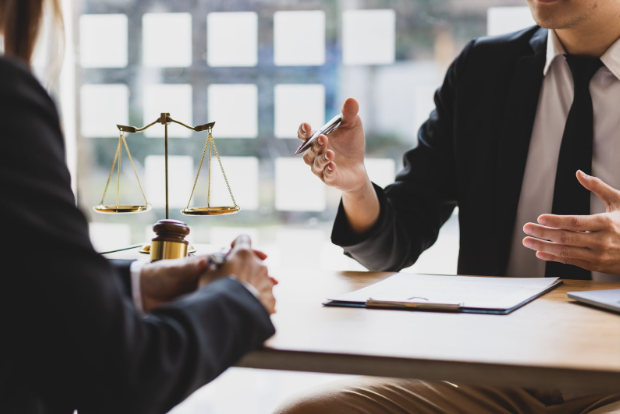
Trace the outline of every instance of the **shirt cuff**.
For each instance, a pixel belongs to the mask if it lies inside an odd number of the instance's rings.
[[[144,312],[141,292],[140,285],[140,281],[141,271],[143,267],[146,263],[141,261],[135,261],[131,263],[130,268],[131,284],[132,298],[136,309],[141,312]]]
[[[259,299],[259,293],[257,289],[254,286],[247,282],[240,280],[239,280],[236,276],[232,275],[228,277],[235,280],[236,280],[258,299]]]

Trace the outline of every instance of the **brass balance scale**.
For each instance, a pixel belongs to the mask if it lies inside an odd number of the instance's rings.
[[[105,214],[121,214],[146,212],[151,208],[143,189],[125,138],[125,132],[130,134],[144,131],[156,124],[164,125],[165,132],[164,136],[165,152],[165,171],[166,219],[158,221],[153,228],[157,236],[152,240],[151,244],[144,244],[140,250],[141,253],[150,254],[152,260],[171,259],[184,257],[196,250],[184,239],[190,232],[188,225],[180,221],[169,219],[168,181],[168,125],[173,122],[196,132],[208,131],[208,135],[193,186],[186,208],[180,210],[182,214],[190,216],[209,216],[234,214],[240,211],[240,207],[236,203],[229,183],[226,176],[212,133],[215,122],[192,127],[171,118],[169,113],[162,113],[157,120],[141,128],[131,126],[117,125],[120,135],[112,165],[100,204],[93,207],[94,211]],[[120,178],[122,151],[124,146],[136,177],[141,192],[144,199],[144,204],[136,205],[124,205],[119,203]],[[210,206],[211,182],[211,161],[213,151],[216,156],[230,195],[232,200],[232,206]],[[189,208],[193,197],[205,157],[208,152],[208,175],[207,206]],[[105,205],[104,201],[116,166],[117,170],[116,204]]]

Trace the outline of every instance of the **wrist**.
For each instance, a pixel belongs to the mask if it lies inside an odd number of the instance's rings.
[[[343,199],[347,199],[351,201],[357,201],[366,199],[370,196],[375,196],[375,190],[364,169],[364,174],[365,180],[358,186],[349,190],[343,191],[342,192]]]
[[[355,234],[362,234],[369,230],[377,221],[380,215],[380,204],[379,199],[372,183],[367,179],[365,186],[358,191],[352,192],[343,192],[342,199],[343,208],[351,229]]]

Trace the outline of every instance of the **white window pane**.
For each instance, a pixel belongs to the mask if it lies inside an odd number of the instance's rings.
[[[225,247],[229,247],[234,240],[240,235],[244,234],[249,236],[251,239],[253,248],[259,246],[259,234],[258,229],[254,228],[240,227],[212,227],[210,230],[210,244]]]
[[[98,15],[82,15],[79,20],[80,62],[83,67],[99,67],[103,68],[122,67],[127,67],[128,51],[127,45],[128,39],[128,20],[126,15],[122,14],[100,14]]]
[[[253,84],[213,84],[208,87],[208,117],[210,122],[215,121],[214,134],[215,138],[255,138],[258,134],[258,105],[257,101],[258,95],[257,86]]]
[[[325,62],[325,13],[321,11],[284,11],[274,13],[274,63],[279,66],[294,65],[323,65]]]
[[[492,36],[510,33],[530,27],[536,24],[531,14],[529,7],[492,7],[488,9],[487,16],[487,35]]]
[[[118,137],[119,133],[116,124],[128,124],[128,107],[129,91],[127,86],[122,84],[86,84],[81,87],[81,132],[84,137]]]
[[[170,208],[178,209],[185,208],[189,199],[195,176],[192,156],[169,156],[169,200]],[[145,162],[146,178],[145,189],[148,200],[155,208],[165,208],[165,156],[153,155],[146,157]]]
[[[299,158],[277,158],[275,165],[275,172],[276,190],[275,201],[276,209],[282,211],[324,211],[326,204],[325,189],[325,185],[319,178],[312,174],[309,167]]]
[[[165,84],[157,84],[155,85],[146,85],[143,104],[144,111],[143,124],[147,125],[159,118],[162,113],[169,113],[172,118],[188,125],[193,126],[192,113],[192,85],[178,84],[173,85]],[[192,131],[177,124],[172,123],[168,126],[169,130],[169,137],[191,137]],[[144,132],[147,137],[153,137],[164,138],[164,126],[160,124],[156,124]]]
[[[276,85],[275,90],[275,135],[279,138],[296,138],[299,125],[303,122],[307,122],[315,128],[319,128],[325,123],[325,90],[323,85]]]
[[[147,13],[143,15],[143,61],[144,65],[152,67],[186,67],[191,65],[192,61],[192,28],[191,15],[188,13]]]
[[[389,64],[395,61],[395,10],[350,10],[343,13],[343,60],[345,64],[354,65],[377,64]]]
[[[131,235],[130,226],[126,224],[110,223],[89,223],[89,233],[92,244],[96,251],[100,252],[104,252],[121,248],[131,245]]]
[[[222,164],[237,204],[242,210],[256,210],[259,206],[258,190],[259,186],[259,167],[258,158],[254,157],[221,157]],[[232,201],[219,164],[216,157],[213,155],[211,170],[212,177],[211,182],[211,206],[232,206]],[[206,171],[201,172],[205,179],[207,176]],[[206,194],[206,188],[202,187],[202,192]],[[202,168],[209,168],[205,164]]]
[[[366,170],[371,181],[380,186],[384,187],[394,182],[395,174],[395,163],[393,159],[366,158],[365,161]]]
[[[258,21],[257,14],[253,12],[225,12],[223,13],[209,13],[207,16],[207,58],[209,66],[255,66],[257,63],[257,37]]]

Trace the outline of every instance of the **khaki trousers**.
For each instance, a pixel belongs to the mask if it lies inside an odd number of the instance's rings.
[[[620,413],[620,394],[587,396],[574,399],[564,402],[561,392],[557,390],[527,390],[522,388],[469,386],[458,385],[443,381],[427,382],[418,380],[361,377],[332,382],[299,396],[292,398],[277,409],[274,414],[308,414],[312,413],[331,414],[449,414],[457,413],[488,414],[578,414],[603,414]]]

